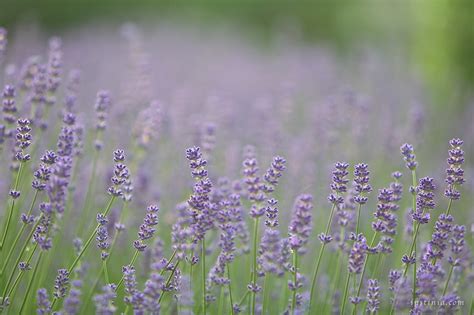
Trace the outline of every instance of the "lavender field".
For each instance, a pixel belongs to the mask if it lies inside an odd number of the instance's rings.
[[[473,168],[474,142],[474,103],[437,106],[422,76],[396,51],[391,55],[367,47],[342,58],[327,46],[296,42],[289,36],[282,36],[265,47],[227,28],[211,30],[181,26],[168,22],[152,28],[126,23],[117,27],[93,24],[54,36],[27,25],[12,32],[0,26],[0,78],[2,105],[0,121],[0,314],[423,314],[474,314],[474,193]]]

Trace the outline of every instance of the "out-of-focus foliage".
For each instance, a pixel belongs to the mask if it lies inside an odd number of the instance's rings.
[[[376,1],[372,0],[352,1],[337,1],[317,0],[296,2],[292,1],[158,1],[152,0],[130,1],[103,0],[99,1],[80,0],[70,1],[46,0],[38,1],[32,0],[18,1],[4,0],[0,5],[0,23],[10,29],[21,22],[33,20],[50,29],[67,28],[93,20],[159,20],[171,18],[201,22],[211,28],[223,22],[237,23],[241,29],[255,36],[261,43],[284,31],[292,36],[308,40],[321,42],[338,47],[341,54],[351,54],[354,48],[373,43],[384,48],[397,49],[409,59],[415,67],[419,67],[432,86],[432,91],[439,104],[444,104],[451,96],[452,90],[471,86],[474,82],[474,28],[473,24],[474,10],[473,1],[466,0],[400,1]]]

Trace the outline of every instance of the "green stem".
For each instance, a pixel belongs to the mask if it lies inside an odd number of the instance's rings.
[[[262,310],[261,314],[264,315],[266,310],[266,305],[268,297],[269,285],[268,287],[269,277],[267,271],[264,276],[263,294],[262,309]]]
[[[178,260],[176,264],[173,268],[171,273],[168,278],[166,282],[165,287],[168,287],[174,275],[181,260]],[[158,303],[161,303],[162,299],[164,295],[165,291],[163,291],[159,298]]]
[[[347,298],[349,283],[351,274],[349,271],[347,275],[344,291],[344,294],[341,309],[341,315],[344,315],[345,306]]]
[[[413,283],[412,300],[412,304],[413,306],[416,298],[416,280],[417,276],[416,275],[417,271],[416,254],[416,237],[414,237],[413,246],[414,253],[413,254],[415,258],[414,266],[413,279]],[[416,187],[417,182],[416,171],[412,169],[412,183],[413,187]],[[416,211],[416,194],[413,194],[413,206],[412,204],[413,211]]]
[[[32,286],[33,283],[42,257],[43,251],[41,251],[35,265],[32,276],[30,279],[29,283],[28,283],[24,299],[23,298],[22,304],[20,309],[19,314],[23,314],[23,311],[27,301],[29,300],[29,294],[31,290]]]
[[[170,258],[168,260],[166,264],[160,272],[160,275],[163,275],[166,271],[168,267],[171,263],[177,252],[177,249],[175,249],[172,254]],[[192,268],[192,264],[191,267]],[[192,271],[192,269],[190,270]]]
[[[107,265],[107,260],[103,260],[103,267],[104,273],[106,284],[109,284],[110,282],[108,270]]]
[[[228,286],[231,310],[231,315],[234,315],[233,300],[231,281],[230,268],[228,263],[226,267],[227,269],[227,276],[229,280],[229,282]],[[261,313],[264,315],[264,312]],[[264,304],[265,306],[265,303]]]
[[[455,266],[451,265],[447,280],[443,290],[442,297],[444,297],[447,291],[449,283],[450,280],[453,272],[454,267]]]
[[[11,296],[12,292],[15,290],[25,271],[20,271],[20,272],[17,276],[12,286],[12,287],[5,296],[7,296],[5,297]],[[26,262],[28,264],[30,263],[33,256],[37,248],[37,244],[36,243]]]
[[[39,218],[37,221],[30,232],[23,246],[20,251],[20,253],[15,262],[14,268],[11,269],[10,275],[8,279],[7,284],[4,290],[3,295],[3,296],[7,296],[7,291],[11,282],[13,279],[15,272],[20,261],[25,251],[29,244],[29,242],[34,233],[42,218],[41,214]],[[36,249],[36,244],[35,247]]]
[[[68,274],[71,274],[90,245],[95,236],[97,231],[101,224],[97,224],[97,225],[91,234],[76,258],[73,262],[68,269]],[[104,216],[107,216],[109,212],[116,197],[112,196],[109,201],[106,207],[104,214]],[[57,302],[58,299],[55,297],[52,302],[51,306],[51,310],[54,310],[54,307]]]
[[[297,250],[294,250],[293,253],[294,274],[293,280],[294,282],[294,287],[295,285],[293,292],[291,309],[293,315],[295,314],[296,303],[297,285],[298,262],[297,255]]]
[[[17,244],[25,229],[27,225],[28,224],[23,223],[22,227],[21,227],[19,232],[18,232],[12,245],[11,245],[3,266],[0,272],[0,276],[2,276],[12,255]],[[38,190],[36,190],[31,204],[29,210],[26,216],[30,216],[34,207],[34,205],[36,201],[38,193]],[[28,239],[27,242],[29,241]]]
[[[205,260],[206,253],[205,244],[205,238],[203,237],[201,241],[202,244],[201,249],[201,261],[202,259],[201,266],[201,273],[202,281],[201,285],[202,293],[202,304],[203,314],[205,315],[207,314],[206,309],[206,286],[205,281],[206,277]]]
[[[94,183],[96,179],[96,173],[98,160],[100,151],[96,149],[92,163],[92,169],[88,184],[86,193],[85,200],[82,210],[80,213],[82,214],[81,219],[79,222],[78,227],[76,233],[78,236],[82,235],[82,231],[84,230],[86,221],[89,218],[88,213],[90,203],[91,199],[91,194],[93,190]]]
[[[6,223],[3,234],[2,239],[0,243],[0,252],[1,252],[6,241],[6,240],[11,223],[11,222],[13,215],[15,203],[15,199],[12,199],[11,206],[8,214]],[[19,180],[20,179],[23,168],[23,162],[20,162],[19,167],[15,181],[14,188],[13,190],[17,191],[18,190]]]
[[[358,204],[357,213],[356,230],[356,237],[359,233],[359,227],[361,208],[362,204],[360,203]]]
[[[254,220],[253,250],[252,277],[252,282],[254,287],[256,286],[257,278],[257,251],[258,235],[259,221],[259,217],[256,217]],[[251,296],[251,314],[254,315],[255,313],[256,296],[256,292],[252,289]]]
[[[218,310],[217,314],[223,314],[222,309],[223,311],[224,294],[224,290],[222,286],[221,285],[220,290],[219,299]]]
[[[322,244],[317,261],[315,269],[313,274],[310,293],[309,302],[309,309],[308,313],[311,314],[311,311],[313,303],[314,297],[313,299],[315,286],[320,265],[324,251],[326,244],[327,243],[322,243]],[[335,204],[334,203],[331,209],[330,215],[326,228],[325,234],[327,235],[329,232],[331,225],[334,213],[335,208]]]
[[[356,298],[357,297],[359,297],[360,293],[363,283],[364,276],[366,271],[367,264],[369,256],[370,255],[366,255],[359,283],[357,290]],[[378,233],[375,231],[373,235],[372,239],[370,243],[370,247],[373,248]],[[352,314],[356,314],[357,310],[357,304],[354,304],[354,306]]]

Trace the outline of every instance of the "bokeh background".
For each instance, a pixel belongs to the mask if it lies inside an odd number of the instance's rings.
[[[434,176],[442,191],[449,139],[460,136],[465,141],[466,161],[466,184],[456,217],[461,221],[472,222],[473,199],[474,113],[474,2],[460,0],[362,1],[178,1],[58,0],[22,1],[0,0],[0,24],[9,30],[8,62],[20,64],[32,54],[45,54],[49,37],[59,35],[64,41],[65,70],[78,66],[82,73],[79,101],[79,119],[86,127],[85,159],[79,160],[79,182],[87,182],[90,171],[91,131],[94,124],[93,105],[96,91],[103,88],[111,89],[114,100],[104,150],[100,160],[98,192],[105,191],[110,173],[110,158],[112,150],[119,146],[127,150],[137,171],[136,194],[133,207],[139,222],[146,202],[158,200],[163,209],[162,229],[167,230],[176,220],[175,205],[190,195],[190,178],[183,152],[185,147],[202,142],[209,122],[217,123],[215,145],[210,165],[210,173],[239,178],[243,147],[247,144],[256,145],[263,171],[273,154],[283,154],[288,160],[289,170],[276,195],[281,196],[282,221],[288,221],[294,196],[302,192],[315,193],[315,230],[319,232],[327,215],[326,199],[332,163],[343,158],[352,163],[367,161],[373,172],[373,187],[380,188],[387,184],[390,172],[398,169],[406,172],[398,148],[404,142],[414,143],[420,166],[420,176]],[[163,102],[159,136],[143,157],[137,158],[131,132],[145,114],[150,96]],[[133,85],[144,73],[152,86]],[[363,215],[364,227],[368,229],[372,213],[368,210]],[[75,195],[74,204],[82,204],[80,184]],[[100,205],[107,198],[98,193],[95,202]],[[402,253],[403,239],[398,239],[397,253]],[[148,61],[143,74],[141,60],[144,55]],[[162,233],[165,243],[169,244],[169,233]],[[368,208],[375,207],[375,192]],[[447,204],[440,194],[440,208]],[[148,88],[152,95],[142,95]],[[408,176],[404,185],[410,185]]]

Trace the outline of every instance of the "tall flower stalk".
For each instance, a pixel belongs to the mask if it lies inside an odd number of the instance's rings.
[[[331,186],[332,193],[329,195],[328,200],[332,205],[326,229],[324,233],[319,234],[319,239],[321,242],[321,246],[312,278],[310,294],[309,299],[309,311],[311,314],[312,307],[315,299],[314,295],[314,291],[317,281],[320,266],[326,245],[331,242],[333,238],[330,234],[330,230],[335,209],[345,202],[342,196],[347,190],[347,184],[349,181],[346,177],[348,174],[347,167],[348,169],[349,164],[344,162],[338,162],[335,164],[335,168],[332,174],[332,182]]]

